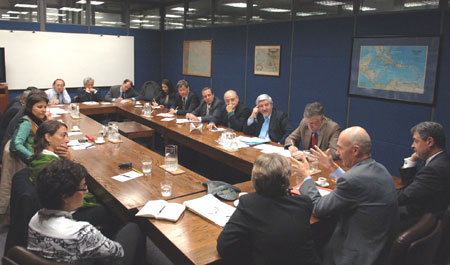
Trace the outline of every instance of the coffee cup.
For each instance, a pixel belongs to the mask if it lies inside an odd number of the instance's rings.
[[[326,185],[327,181],[325,177],[319,177],[317,183],[321,186],[322,186]]]

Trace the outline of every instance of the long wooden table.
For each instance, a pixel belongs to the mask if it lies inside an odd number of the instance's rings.
[[[121,143],[115,143],[107,142],[103,144],[95,144],[95,148],[90,148],[83,150],[70,150],[73,159],[86,167],[93,178],[88,181],[89,189],[99,196],[105,195],[105,192],[119,205],[126,211],[136,212],[136,208],[144,205],[148,200],[163,199],[160,190],[160,182],[164,179],[168,178],[174,180],[173,185],[172,194],[168,199],[180,197],[207,190],[201,183],[209,180],[189,169],[179,166],[185,173],[177,175],[173,175],[158,166],[164,164],[164,158],[160,155],[130,140],[125,137],[121,137]],[[70,139],[82,139],[86,133],[95,138],[99,137],[102,125],[87,117],[82,114],[80,119],[75,119],[67,114],[59,118],[69,126],[69,132],[74,124],[80,127],[82,135],[71,136]],[[119,169],[118,164],[122,162],[133,162],[133,168],[142,172],[142,161],[147,161],[152,159],[153,163],[151,176],[145,176],[122,182],[112,179],[113,176],[129,171],[131,169]]]

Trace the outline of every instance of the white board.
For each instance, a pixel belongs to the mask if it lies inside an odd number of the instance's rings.
[[[5,57],[7,85],[10,90],[24,89],[29,86],[35,86],[39,88],[50,88],[56,78],[64,79],[67,87],[82,87],[82,80],[88,76],[95,79],[95,86],[105,86],[120,85],[126,78],[134,80],[134,36],[119,36],[90,34],[19,31],[0,30],[0,47],[5,47]]]

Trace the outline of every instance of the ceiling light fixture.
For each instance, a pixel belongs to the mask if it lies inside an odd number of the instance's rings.
[[[105,3],[101,1],[91,1],[91,3],[90,1],[91,5],[101,5]],[[86,0],[79,0],[81,1],[77,1],[76,4],[86,4]]]
[[[37,5],[27,4],[15,4],[14,7],[29,8],[35,8],[39,7]]]
[[[325,6],[333,6],[344,5],[345,3],[337,1],[331,0],[329,1],[318,1],[314,3],[319,4]]]
[[[80,8],[65,7],[59,8],[60,11],[64,11],[75,12],[80,12],[84,10]]]
[[[289,9],[272,8],[262,8],[259,10],[269,12],[279,13],[283,13],[290,12],[292,11]]]
[[[183,16],[178,15],[168,14],[166,14],[166,17],[171,18],[180,18]]]
[[[326,15],[326,12],[298,12],[297,11],[296,16],[303,16],[301,17],[308,16],[322,15]]]
[[[230,3],[224,4],[222,5],[227,6],[239,8],[245,8],[247,7],[247,3],[239,2],[235,2],[237,3]],[[253,7],[256,7],[257,5],[258,4],[253,4]]]
[[[184,7],[175,7],[173,8],[169,9],[175,11],[180,12],[184,12]],[[189,8],[188,11],[191,12],[197,11],[197,9],[191,8]]]
[[[24,15],[30,13],[25,11],[23,12],[10,10],[6,13],[11,14],[16,14],[20,15],[20,14]]]

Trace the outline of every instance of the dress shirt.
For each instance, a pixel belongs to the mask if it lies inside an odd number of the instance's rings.
[[[268,115],[268,116],[264,118],[265,120],[263,125],[259,134],[261,137],[261,130],[262,132],[266,123],[267,123],[266,132],[266,134],[264,138],[261,139],[266,139],[270,140],[269,134],[269,130],[271,114]],[[256,116],[253,119],[249,117],[249,119],[247,121],[247,125],[249,126],[253,124],[256,120],[257,119]],[[261,138],[260,136],[259,138]]]
[[[413,161],[412,162],[411,157],[407,157],[409,158],[404,158],[404,163],[402,167],[403,168],[408,168],[415,167],[417,165],[417,161]],[[425,166],[436,156],[442,152],[444,151],[440,151],[436,153],[428,158],[425,162]]]
[[[71,99],[66,89],[63,90],[62,95],[60,94],[56,93],[56,91],[52,88],[45,91],[46,95],[47,94],[49,101],[50,102],[51,102],[56,98],[60,100],[60,104],[71,103]],[[61,96],[62,96],[63,102],[61,102]]]

